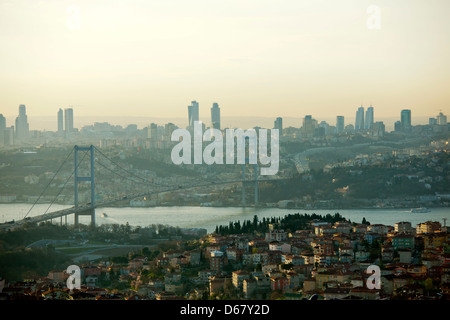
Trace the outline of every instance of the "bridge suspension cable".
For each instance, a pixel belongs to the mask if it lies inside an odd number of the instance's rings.
[[[52,206],[64,189],[69,181],[72,177],[74,175],[75,171],[80,165],[82,163],[88,152],[84,152],[84,154],[81,160],[82,161],[79,161],[76,167],[72,172],[71,174],[66,180],[64,184],[49,206],[44,213],[45,214],[47,213],[51,206]]]
[[[160,184],[153,182],[149,182],[147,179],[137,175],[134,173],[128,170],[123,167],[117,162],[112,159],[106,155],[99,149],[96,147],[94,147],[96,151],[98,151],[101,155],[112,163],[120,169],[128,174],[133,177],[143,182],[148,185],[159,186],[169,187],[169,185],[164,184]],[[113,172],[117,174],[114,170]],[[109,168],[106,169],[110,170]],[[99,161],[96,162],[99,163]]]
[[[131,181],[136,183],[136,180],[127,176],[125,176],[110,168],[109,168],[104,164],[97,159],[96,158],[95,162],[107,170],[116,175],[122,178],[122,179]],[[146,181],[141,181],[143,182],[138,182],[142,184],[154,186],[155,185],[151,183]]]
[[[44,189],[36,200],[26,214],[23,219],[25,219],[32,210],[37,203],[40,199],[51,184],[64,165],[69,158],[73,152],[73,149],[71,149],[71,150],[58,169]]]

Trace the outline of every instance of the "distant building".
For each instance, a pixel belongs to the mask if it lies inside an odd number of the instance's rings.
[[[361,105],[361,107],[359,107],[356,113],[355,128],[356,131],[364,129],[364,109]]]
[[[198,102],[192,100],[191,105],[188,106],[188,112],[189,128],[192,129],[194,128],[194,123],[195,121],[199,121],[199,106]]]
[[[374,110],[372,106],[371,106],[366,110],[365,121],[364,128],[368,130],[371,130],[373,126],[374,122]]]
[[[275,121],[274,122],[274,129],[278,129],[279,131],[279,135],[282,136],[283,132],[283,122],[281,117],[277,117]]]
[[[221,128],[220,113],[220,109],[218,103],[213,103],[213,105],[211,109],[211,123],[213,128],[216,129],[220,130]]]
[[[441,111],[437,117],[436,121],[438,125],[447,125],[447,117],[448,116],[444,115]]]
[[[148,128],[147,135],[148,133],[148,139],[152,139],[150,140],[155,141],[158,139],[158,128],[157,124],[153,123],[151,123]]]
[[[303,120],[302,131],[303,135],[307,137],[313,137],[317,121],[313,119],[311,115],[306,115]]]
[[[383,122],[382,121],[378,121],[374,123],[372,127],[372,136],[377,137],[384,137],[385,133],[385,126]]]
[[[6,123],[6,119],[1,113],[0,115],[0,146],[6,145],[5,144],[5,139]]]
[[[4,114],[0,114],[0,130],[5,130],[6,128],[6,118],[2,115]]]
[[[411,110],[407,109],[405,109],[401,111],[401,129],[404,131],[410,131],[411,129]]]
[[[344,116],[337,116],[336,119],[336,129],[338,134],[343,133],[345,129],[345,127]]]
[[[29,126],[26,113],[26,106],[24,105],[20,105],[19,108],[19,114],[15,122],[15,128],[16,132],[15,137],[17,141],[25,141],[29,136]]]
[[[63,111],[61,108],[58,110],[57,117],[57,131],[58,133],[62,133],[64,130],[64,120]]]
[[[74,122],[73,109],[71,108],[66,108],[64,111],[65,128],[65,132],[68,133],[69,133],[73,132],[74,126]]]

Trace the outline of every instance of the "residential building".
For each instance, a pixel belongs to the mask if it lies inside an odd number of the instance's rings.
[[[417,224],[416,229],[416,234],[420,234],[433,233],[440,230],[441,228],[441,224],[437,221],[425,221],[427,222]]]
[[[434,233],[427,233],[422,235],[422,236],[424,240],[424,245],[425,249],[432,248],[437,248],[448,245],[449,235],[447,232],[438,232]]]
[[[401,222],[395,223],[394,228],[395,232],[398,233],[410,233],[412,230],[411,222],[403,221]]]
[[[220,251],[213,251],[211,252],[210,261],[210,269],[217,274],[220,274],[223,270],[224,264],[225,266],[225,257],[224,252]]]
[[[274,291],[285,291],[288,287],[289,289],[289,279],[285,277],[281,276],[278,277],[274,276],[270,278],[271,290]]]
[[[392,246],[394,250],[405,249],[414,249],[415,242],[415,238],[413,235],[405,234],[400,234],[393,237],[392,238]]]
[[[232,283],[234,287],[238,289],[242,289],[243,287],[243,281],[249,279],[250,277],[249,273],[245,271],[239,270],[238,271],[234,271],[232,274]]]

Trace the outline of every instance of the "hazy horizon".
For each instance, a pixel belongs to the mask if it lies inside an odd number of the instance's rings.
[[[17,0],[0,0],[0,39],[3,45],[0,54],[0,112],[10,121],[17,116],[19,104],[26,104],[29,119],[40,116],[56,117],[57,109],[74,106],[75,118],[89,116],[121,117],[130,115],[167,118],[176,115],[187,118],[187,107],[193,99],[200,102],[200,117],[209,117],[209,110],[213,102],[218,102],[224,117],[303,117],[309,113],[318,120],[341,115],[352,118],[360,104],[375,106],[375,119],[399,117],[401,109],[412,109],[413,119],[435,116],[441,111],[449,115],[450,51],[450,2],[446,0],[423,1],[415,0],[340,0],[276,1],[272,0],[222,1],[198,0],[187,1],[97,0],[86,1],[44,0],[37,1]],[[369,28],[367,23],[374,15],[368,10],[372,4],[379,8],[379,29]]]
[[[138,129],[142,129],[151,123],[155,123],[161,125],[171,122],[180,127],[184,128],[188,126],[188,121],[187,117],[148,117],[126,116],[78,116],[74,114],[74,127],[80,129],[85,126],[92,125],[96,122],[102,123],[107,122],[112,125],[119,125],[125,128],[128,124],[134,124],[138,125]],[[268,117],[258,117],[226,116],[221,118],[221,124],[222,128],[232,127],[246,129],[258,126],[265,128],[272,128],[276,118]],[[30,130],[49,131],[57,131],[57,121],[56,116],[35,116],[28,119]],[[302,125],[303,117],[283,117],[283,128],[292,127],[300,128]],[[387,131],[393,131],[395,121],[399,121],[401,117],[386,117],[384,118],[375,118],[375,121],[383,121]],[[412,125],[419,125],[428,124],[429,117],[412,117]],[[318,122],[325,121],[332,126],[336,126],[336,117],[322,118],[317,118],[313,116]],[[345,117],[345,125],[350,124],[355,125],[355,117]],[[199,120],[204,122],[206,126],[210,126],[210,119],[206,117],[200,117]],[[14,125],[15,118],[6,118],[7,126]]]

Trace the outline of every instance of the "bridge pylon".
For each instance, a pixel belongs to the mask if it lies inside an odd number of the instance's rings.
[[[244,207],[246,206],[246,200],[245,185],[246,183],[245,178],[246,180],[245,173],[245,169],[246,163],[249,163],[249,157],[245,157],[245,160],[243,165],[242,166],[242,198],[241,202]],[[256,162],[254,165],[254,205],[257,206],[258,204],[258,165]],[[250,139],[249,137],[245,137],[246,144],[247,143],[249,143]],[[244,147],[244,153],[245,151],[245,145]],[[250,153],[250,149],[249,147],[249,151]]]
[[[74,179],[75,184],[74,191],[74,203],[75,207],[79,207],[78,190],[78,186],[79,182],[86,181],[90,181],[91,193],[90,191],[91,199],[91,203],[90,201],[91,208],[83,212],[75,213],[75,225],[78,225],[80,215],[91,215],[91,226],[95,226],[95,186],[94,163],[94,146],[92,145],[89,147],[81,147],[75,144],[74,149],[74,163],[75,167],[74,172]],[[90,176],[78,176],[78,151],[90,151]]]

